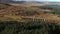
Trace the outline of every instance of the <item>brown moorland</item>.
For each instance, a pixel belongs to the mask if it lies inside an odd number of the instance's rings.
[[[13,20],[13,21],[18,21],[18,22],[27,22],[27,19],[28,21],[31,21],[31,20],[34,21],[36,19],[38,20],[38,19],[41,19],[45,21],[54,22],[58,24],[60,24],[60,17],[58,17],[58,15],[50,13],[51,12],[51,10],[44,10],[44,9],[40,9],[35,7],[25,7],[25,6],[23,7],[23,6],[13,6],[13,5],[9,5],[9,4],[2,4],[2,3],[0,3],[0,19],[1,21],[10,21],[10,20]],[[30,20],[30,19],[32,19]]]

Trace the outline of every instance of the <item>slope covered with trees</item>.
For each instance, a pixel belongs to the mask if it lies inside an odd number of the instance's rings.
[[[60,14],[60,5],[46,5],[42,6],[34,6],[39,8],[42,9],[46,9],[51,10],[53,14]]]
[[[46,22],[42,21],[34,22],[30,22],[26,23],[25,21],[25,23],[13,21],[8,21],[10,22],[6,21],[4,22],[0,21],[0,34],[55,34],[59,33],[60,34],[60,25],[52,24],[54,23],[49,23],[45,21]]]

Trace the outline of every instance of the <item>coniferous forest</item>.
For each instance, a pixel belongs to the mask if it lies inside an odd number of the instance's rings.
[[[0,21],[0,34],[55,34],[59,33],[60,34],[60,26],[52,23],[42,21],[34,22],[28,22],[24,23],[15,21],[6,21],[4,22]]]

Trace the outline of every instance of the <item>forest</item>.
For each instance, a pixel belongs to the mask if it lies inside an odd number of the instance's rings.
[[[4,22],[0,21],[0,34],[55,34],[59,33],[60,34],[60,25],[57,25],[53,23],[51,23],[44,21],[38,21],[32,22],[28,22],[22,23],[24,22],[11,21],[6,21]]]

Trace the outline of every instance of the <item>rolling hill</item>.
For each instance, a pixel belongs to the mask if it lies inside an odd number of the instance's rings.
[[[58,24],[60,23],[60,16],[59,18],[57,14],[50,13],[53,11],[46,9],[48,10],[37,8],[39,7],[27,7],[23,6],[25,7],[21,6],[17,6],[6,4],[1,3],[0,6],[0,20],[3,21],[14,21],[25,22],[37,20],[41,20],[42,18],[43,21],[54,22]]]

